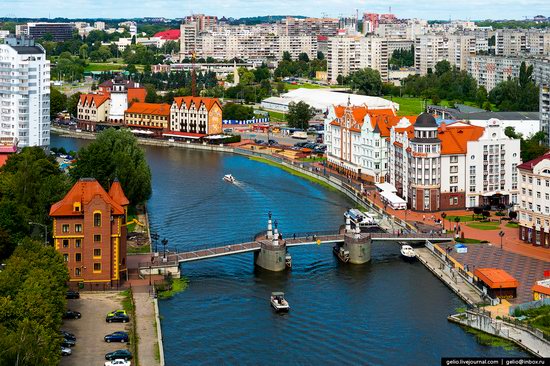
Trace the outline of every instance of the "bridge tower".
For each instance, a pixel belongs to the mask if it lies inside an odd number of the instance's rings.
[[[291,260],[289,255],[287,255],[287,251],[286,242],[281,240],[281,236],[278,231],[278,225],[276,219],[274,223],[274,230],[270,236],[271,222],[271,214],[270,212],[268,223],[268,239],[262,240],[260,242],[261,246],[259,251],[256,251],[254,257],[255,265],[267,270],[276,272],[285,270],[286,268],[290,266]]]
[[[344,237],[344,244],[343,246],[345,250],[349,251],[349,262],[353,264],[363,264],[369,262],[371,259],[371,239],[370,235],[361,234],[359,227],[356,227],[355,232],[350,231],[346,230]],[[347,221],[346,223],[346,229],[347,227]]]

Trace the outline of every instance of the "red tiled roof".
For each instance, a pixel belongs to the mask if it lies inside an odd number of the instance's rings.
[[[545,153],[545,154],[527,162],[521,164],[517,166],[518,169],[527,170],[532,172],[533,168],[539,163],[544,160],[549,159],[550,159],[550,151],[549,151]]]
[[[170,112],[170,104],[161,103],[149,103],[135,102],[124,112],[127,113],[143,114],[154,115],[169,116]]]
[[[85,105],[89,106],[93,103],[96,107],[100,107],[105,101],[109,100],[109,95],[107,94],[81,94],[80,97],[79,104],[83,106]]]
[[[201,104],[205,104],[204,105],[209,112],[213,105],[216,104],[221,107],[218,98],[205,98],[188,96],[184,97],[174,97],[174,101],[179,109],[184,102],[188,110],[193,103],[196,109],[200,108]]]
[[[124,193],[121,185],[117,178],[115,179],[110,188],[108,193],[111,198],[120,205],[122,206],[126,206],[130,203]]]
[[[77,212],[73,211],[73,205],[75,202],[79,202],[84,206],[90,202],[93,199],[98,196],[103,200],[111,205],[112,213],[115,214],[120,215],[124,214],[124,210],[121,205],[116,202],[102,187],[97,180],[90,178],[85,178],[78,181],[65,196],[62,200],[52,205],[50,211],[49,215],[53,217],[66,216],[78,216],[84,214],[81,212]]]
[[[466,154],[468,141],[476,141],[484,134],[484,128],[479,126],[469,125],[465,125],[459,122],[447,125],[442,123],[438,129],[438,136],[441,141],[441,155],[460,154]]]
[[[9,157],[9,154],[0,154],[0,167],[4,166],[6,162]]]
[[[163,134],[164,136],[175,135],[185,137],[199,137],[199,138],[207,136],[206,134],[192,133],[183,132],[175,131],[170,131],[168,132]]]
[[[532,291],[535,292],[541,293],[546,295],[550,295],[550,287],[548,287],[536,284],[532,287]]]
[[[344,117],[346,109],[350,108],[355,122],[360,126],[362,126],[365,118],[368,114],[370,117],[371,127],[378,130],[382,137],[389,137],[391,127],[397,125],[402,118],[407,118],[412,124],[416,120],[416,116],[409,116],[403,117],[397,116],[393,109],[369,109],[364,106],[347,106],[339,105],[334,107],[337,118],[340,119]],[[340,123],[336,120],[330,123],[339,127]],[[349,129],[356,132],[360,132],[360,130],[356,128]]]
[[[168,30],[159,32],[155,34],[154,33],[154,37],[160,37],[161,39],[168,40],[178,40],[180,39],[180,35],[181,33],[179,29],[175,29],[177,30]]]
[[[474,271],[474,275],[478,277],[482,281],[486,284],[492,289],[499,288],[516,288],[519,286],[519,282],[513,277],[505,271],[501,269],[495,268],[479,268]]]
[[[140,87],[138,88],[133,88],[133,87],[127,89],[127,100],[130,105],[135,99],[139,102],[145,102],[145,98],[147,93],[145,88]]]

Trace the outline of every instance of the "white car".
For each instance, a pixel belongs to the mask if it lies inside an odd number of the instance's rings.
[[[131,365],[131,361],[127,361],[123,359],[116,359],[114,360],[105,362],[104,366],[129,366]]]

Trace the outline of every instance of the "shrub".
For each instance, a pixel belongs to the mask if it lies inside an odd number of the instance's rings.
[[[497,216],[505,216],[505,213],[501,211],[499,211],[494,214]]]

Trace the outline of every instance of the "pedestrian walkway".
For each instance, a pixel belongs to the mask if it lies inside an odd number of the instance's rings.
[[[156,319],[153,299],[150,294],[147,287],[135,287],[133,293],[135,303],[136,323],[136,329],[138,336],[138,349],[139,365],[161,366],[158,357],[158,340],[156,332]]]
[[[415,250],[418,258],[428,269],[438,277],[460,297],[465,301],[471,305],[475,305],[484,301],[480,293],[474,289],[472,285],[464,280],[456,271],[445,264],[438,258],[427,248],[416,248]]]

